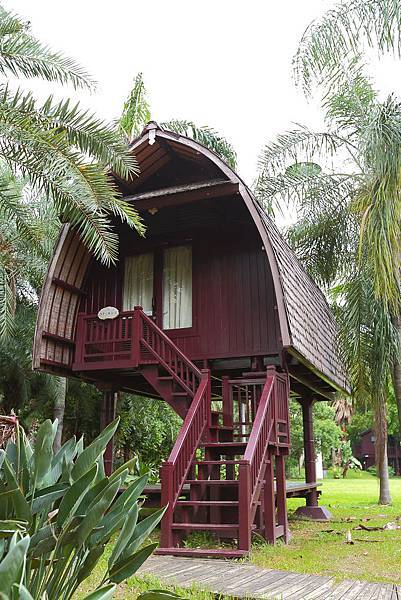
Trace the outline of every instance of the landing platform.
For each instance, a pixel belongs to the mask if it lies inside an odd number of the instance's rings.
[[[308,483],[295,481],[295,482],[288,481],[290,482],[286,482],[286,494],[287,498],[305,498],[308,493],[313,489],[322,485],[319,483]],[[149,508],[161,507],[161,485],[159,484],[146,486],[143,493],[146,497],[144,507]],[[184,485],[182,496],[186,496],[189,492],[189,485]]]
[[[401,596],[401,586],[389,583],[374,583],[346,580],[338,584],[332,577],[265,569],[248,564],[218,559],[200,559],[165,556],[150,557],[138,572],[138,575],[147,574],[156,576],[166,584],[178,584],[183,587],[190,587],[195,584],[202,589],[218,594],[226,594],[239,599],[245,598],[250,599],[268,598],[272,599],[311,600],[398,600]]]

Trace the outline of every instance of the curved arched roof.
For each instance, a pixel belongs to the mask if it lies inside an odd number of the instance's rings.
[[[282,346],[296,357],[310,369],[337,389],[347,390],[345,374],[337,350],[335,321],[324,295],[308,275],[271,220],[262,209],[240,177],[215,153],[192,139],[161,128],[152,121],[131,145],[140,166],[140,177],[128,183],[130,192],[164,167],[171,159],[172,154],[198,164],[212,165],[216,176],[216,184],[232,184],[242,197],[258,230],[265,249],[272,273],[278,309]],[[40,304],[34,351],[34,367],[52,369],[56,372],[68,373],[71,367],[73,339],[81,285],[90,259],[77,234],[67,224],[63,230],[51,263]]]

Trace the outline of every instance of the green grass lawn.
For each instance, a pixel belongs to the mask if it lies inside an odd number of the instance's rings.
[[[386,581],[401,584],[401,530],[364,531],[355,529],[361,523],[367,526],[382,526],[389,522],[401,523],[397,518],[401,516],[401,478],[391,479],[391,488],[393,504],[389,506],[381,506],[377,505],[378,491],[378,483],[375,477],[367,474],[351,474],[350,479],[341,480],[328,479],[323,482],[321,501],[331,512],[334,519],[330,522],[301,521],[294,518],[294,512],[297,507],[304,504],[304,500],[292,499],[288,501],[289,517],[292,536],[290,543],[286,545],[280,543],[273,547],[259,540],[255,540],[252,554],[249,560],[254,564],[262,567],[333,576],[338,579],[363,579],[371,581]],[[133,577],[125,584],[120,585],[115,598],[134,599],[144,590],[167,587],[153,577]],[[99,564],[90,579],[86,581],[76,598],[81,598],[87,593],[94,590],[104,571],[109,552],[105,556]],[[193,600],[212,600],[214,596],[195,588],[189,591],[171,587],[186,598]],[[351,532],[354,545],[345,543],[347,530]]]
[[[329,479],[324,481],[320,503],[328,507],[333,516],[332,522],[313,522],[295,520],[293,514],[297,507],[304,504],[303,500],[293,499],[288,501],[289,516],[292,538],[288,545],[281,544],[273,547],[263,543],[254,545],[251,560],[254,564],[270,568],[328,575],[341,579],[363,579],[371,581],[384,581],[401,583],[401,530],[375,531],[355,530],[360,523],[367,526],[382,526],[389,522],[401,523],[397,518],[401,518],[401,478],[393,478],[390,483],[393,503],[390,507],[377,505],[378,491],[378,482],[374,476],[364,474],[359,477],[342,480]],[[354,545],[345,543],[346,534],[350,529]]]

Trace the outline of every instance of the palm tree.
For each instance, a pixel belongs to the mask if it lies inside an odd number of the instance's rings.
[[[136,172],[135,162],[124,139],[115,127],[104,123],[88,111],[67,99],[56,103],[51,96],[43,103],[38,103],[30,92],[12,88],[6,77],[39,78],[48,81],[71,85],[75,88],[94,88],[93,83],[83,69],[72,60],[50,50],[32,35],[26,22],[0,7],[0,213],[3,220],[9,220],[18,230],[18,235],[31,243],[37,255],[43,251],[42,242],[32,222],[30,209],[18,188],[8,175],[10,171],[30,183],[32,194],[40,194],[52,204],[55,214],[75,227],[91,252],[105,263],[115,262],[117,258],[118,240],[109,220],[112,213],[143,233],[143,227],[135,210],[123,200],[108,176],[109,168],[122,177],[128,177]],[[6,247],[0,263],[0,336],[8,331],[15,304],[15,272],[11,263],[6,263],[13,251]]]
[[[151,118],[151,111],[147,93],[144,82],[142,73],[138,73],[134,79],[133,87],[128,96],[123,108],[122,114],[118,122],[119,128],[126,137],[130,141],[139,135],[144,127]],[[176,119],[172,119],[161,123],[161,126],[167,129],[192,138],[212,150],[220,156],[234,169],[236,168],[236,152],[228,141],[211,127],[205,126],[197,126],[194,122]]]
[[[268,209],[272,210],[284,201],[296,203],[300,220],[288,232],[289,240],[313,277],[328,290],[333,287],[341,333],[343,355],[349,369],[354,398],[358,403],[370,398],[375,410],[377,461],[380,478],[380,503],[390,502],[388,486],[386,397],[393,363],[399,356],[396,334],[392,321],[392,311],[397,304],[397,281],[391,278],[392,244],[401,239],[401,196],[396,187],[394,171],[401,157],[401,106],[393,96],[380,103],[371,84],[363,73],[363,66],[354,61],[351,69],[338,75],[335,89],[324,96],[327,130],[316,132],[301,126],[280,136],[265,148],[260,158],[256,189],[260,202],[269,197]]]
[[[386,449],[387,436],[386,395],[392,372],[401,426],[401,371],[400,348],[401,339],[400,254],[401,232],[399,175],[400,171],[401,105],[392,95],[384,103],[379,101],[361,66],[360,54],[369,46],[381,54],[390,53],[401,57],[401,4],[399,0],[346,0],[325,13],[322,18],[313,21],[304,33],[294,60],[294,78],[308,96],[316,86],[323,91],[323,105],[326,111],[328,131],[316,132],[300,127],[279,137],[275,143],[266,148],[260,162],[260,176],[256,184],[260,195],[270,192],[273,197],[284,193],[297,202],[302,218],[288,236],[314,276],[327,286],[340,282],[337,287],[338,309],[342,326],[343,350],[349,364],[355,397],[369,395],[375,406],[377,462],[381,478],[380,501],[389,501]],[[341,157],[334,166],[326,160],[334,156]],[[323,166],[314,162],[318,156]]]

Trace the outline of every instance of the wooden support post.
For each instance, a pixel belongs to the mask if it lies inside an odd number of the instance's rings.
[[[269,451],[265,461],[267,461],[265,475],[265,479],[263,499],[263,534],[265,538],[269,543],[274,544],[276,541],[276,512],[275,501],[274,478],[274,456],[272,451]]]
[[[316,457],[314,440],[313,421],[313,406],[314,400],[312,396],[302,397],[301,401],[303,420],[304,449],[305,461],[305,477],[306,483],[312,484],[316,484]],[[331,518],[330,512],[324,507],[318,505],[318,495],[317,488],[315,485],[306,496],[306,507],[299,507],[296,511],[296,515],[312,519],[327,520]]]
[[[223,426],[233,426],[233,401],[231,395],[231,388],[229,382],[229,376],[222,376],[222,385],[223,421]]]
[[[314,440],[313,421],[313,399],[309,397],[307,398],[303,398],[302,403],[303,428],[304,444],[305,468],[305,477],[306,483],[316,483],[316,457]],[[307,506],[317,506],[318,504],[317,489],[313,489],[308,496],[306,502]]]
[[[283,532],[283,538],[286,543],[289,541],[289,533],[286,502],[286,486],[285,463],[285,455],[281,453],[275,456],[276,474],[276,487],[277,515],[278,527],[282,528]]]
[[[241,462],[239,468],[239,530],[238,549],[248,551],[251,549],[251,534],[250,511],[250,468],[249,463]]]
[[[174,533],[172,528],[174,509],[173,468],[172,463],[164,462],[161,467],[160,471],[161,487],[161,507],[167,506],[166,512],[164,514],[161,524],[161,531],[160,546],[163,548],[170,548],[174,546]]]
[[[105,427],[115,419],[117,396],[117,392],[110,390],[104,390],[100,415],[100,427],[102,431]],[[105,475],[110,476],[113,470],[114,446],[114,441],[112,438],[106,446],[104,457]]]

